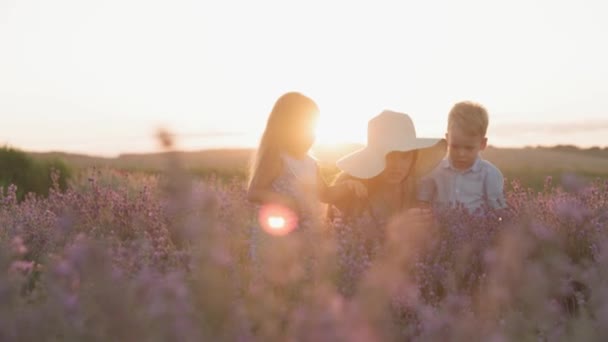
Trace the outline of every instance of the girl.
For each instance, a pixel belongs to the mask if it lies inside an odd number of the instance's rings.
[[[325,232],[321,232],[321,218],[320,201],[332,203],[352,193],[358,196],[365,196],[365,188],[354,181],[347,181],[336,186],[329,187],[323,180],[316,162],[307,154],[314,141],[314,127],[319,114],[318,106],[309,98],[299,93],[291,92],[280,97],[276,102],[271,112],[251,169],[251,177],[247,196],[248,200],[259,205],[259,225],[255,226],[251,232],[250,249],[250,259],[252,263],[252,283],[271,291],[261,292],[269,294],[272,302],[282,303],[280,308],[285,312],[290,312],[296,308],[289,305],[306,302],[303,296],[324,270],[323,263],[328,261],[323,246],[328,240],[324,238]]]
[[[310,227],[321,214],[318,208],[319,201],[326,203],[333,203],[352,193],[358,197],[365,196],[366,189],[362,184],[355,181],[349,181],[330,187],[323,180],[316,162],[308,153],[314,142],[314,129],[319,113],[319,109],[313,100],[297,92],[291,92],[283,95],[277,100],[270,114],[252,165],[250,182],[247,196],[249,201],[262,205],[261,212],[261,226],[266,230],[280,235],[293,229],[305,229]],[[264,208],[275,208],[284,214],[273,216],[272,213],[264,216]]]

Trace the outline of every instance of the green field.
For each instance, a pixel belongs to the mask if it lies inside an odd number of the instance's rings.
[[[489,147],[483,154],[484,157],[500,168],[508,181],[519,180],[524,186],[538,189],[542,187],[547,176],[552,176],[557,183],[565,175],[576,175],[587,179],[608,178],[608,148],[598,148],[582,149],[572,146],[558,146],[554,147],[506,148]],[[253,150],[249,149],[217,149],[188,152],[175,152],[182,166],[196,175],[203,176],[214,174],[223,178],[246,177],[247,169]],[[127,154],[112,158],[108,158],[62,153],[31,153],[37,159],[62,159],[76,169],[95,167],[107,167],[121,170],[154,173],[162,171],[170,160],[168,152],[147,154]],[[338,171],[334,165],[338,158],[360,147],[360,145],[342,145],[329,147],[316,147],[313,152],[319,161],[327,180],[329,182]]]

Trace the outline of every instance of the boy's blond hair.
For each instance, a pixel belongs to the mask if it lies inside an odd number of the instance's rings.
[[[486,135],[489,122],[489,117],[486,108],[481,105],[481,104],[469,101],[464,101],[455,104],[449,112],[448,121],[448,131],[453,127],[457,127],[463,130],[467,135],[479,135],[484,138]]]

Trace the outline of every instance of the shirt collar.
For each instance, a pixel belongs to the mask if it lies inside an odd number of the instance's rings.
[[[481,171],[481,158],[478,156],[472,166],[467,170],[463,171],[455,169],[451,164],[450,160],[447,157],[443,159],[441,163],[441,167],[445,169],[449,169],[457,172],[466,173],[471,172],[476,173]]]

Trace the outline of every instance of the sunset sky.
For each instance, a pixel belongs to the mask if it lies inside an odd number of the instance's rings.
[[[39,0],[0,0],[0,143],[35,151],[58,150],[110,156],[125,152],[150,152],[158,149],[153,132],[164,126],[178,135],[178,147],[188,149],[215,147],[255,146],[273,102],[284,92],[297,89],[315,99],[321,108],[319,143],[364,142],[367,120],[386,108],[412,114],[420,136],[443,136],[449,107],[458,100],[475,100],[487,106],[491,116],[489,143],[498,146],[577,144],[581,146],[608,146],[608,4],[604,1],[515,0],[507,1],[265,1]]]

